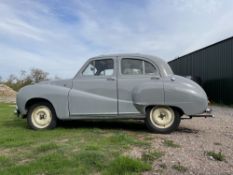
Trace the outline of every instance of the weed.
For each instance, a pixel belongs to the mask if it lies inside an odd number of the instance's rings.
[[[224,161],[225,160],[225,156],[221,151],[217,153],[213,151],[209,151],[208,153],[207,151],[207,156],[211,157],[215,160],[220,161]]]
[[[151,152],[150,151],[145,153],[142,155],[142,160],[148,162],[153,162],[153,161],[158,159],[164,155],[164,153],[159,151],[155,151]]]
[[[172,168],[182,173],[186,172],[187,170],[187,168],[181,165],[179,161],[178,164],[173,165]]]
[[[181,146],[175,143],[171,140],[164,140],[163,142],[163,146],[164,145],[168,147],[178,148]]]

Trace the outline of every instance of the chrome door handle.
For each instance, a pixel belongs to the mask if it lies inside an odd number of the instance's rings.
[[[175,77],[171,77],[171,81],[175,81]]]
[[[108,81],[115,81],[115,78],[113,77],[109,77],[105,79]]]

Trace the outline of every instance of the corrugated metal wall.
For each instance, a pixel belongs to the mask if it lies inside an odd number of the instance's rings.
[[[175,74],[179,75],[186,76],[190,75],[197,78],[201,80],[201,85],[205,90],[208,96],[210,101],[213,101],[217,103],[233,104],[233,37],[227,39],[214,44],[204,48],[178,58],[169,62],[169,64],[173,70]]]

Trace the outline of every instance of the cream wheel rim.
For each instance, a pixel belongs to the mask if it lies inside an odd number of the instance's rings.
[[[152,109],[150,113],[150,119],[153,125],[159,128],[163,128],[164,129],[170,127],[173,123],[175,119],[175,115],[173,110],[169,107],[156,107],[152,108]]]
[[[33,110],[33,111],[31,115],[33,125],[38,128],[43,129],[41,128],[46,128],[51,123],[52,119],[52,115],[51,111],[48,107],[44,106],[39,106],[37,107]]]

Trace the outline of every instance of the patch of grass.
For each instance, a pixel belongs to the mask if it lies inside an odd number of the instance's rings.
[[[12,164],[11,160],[8,158],[4,156],[0,156],[0,169],[11,166]]]
[[[181,146],[175,143],[171,140],[164,140],[163,143],[163,145],[169,147],[178,148]]]
[[[150,164],[148,164],[142,161],[137,159],[133,159],[129,157],[125,156],[120,156],[118,157],[110,163],[106,170],[104,174],[109,175],[109,174],[114,175],[127,175],[131,174],[140,173],[144,171],[150,170],[151,168]]]
[[[0,131],[1,135],[0,140],[0,152],[2,153],[0,157],[0,175],[9,175],[16,174],[20,175],[43,174],[80,174],[84,175],[93,174],[138,174],[151,168],[148,162],[144,162],[143,160],[134,159],[122,156],[123,152],[126,152],[134,146],[146,148],[150,147],[150,141],[142,140],[139,139],[142,134],[147,134],[143,131],[134,132],[122,130],[105,128],[79,127],[81,125],[72,122],[73,126],[65,125],[65,124],[53,130],[35,131],[28,129],[26,120],[17,117],[13,115],[14,107],[7,104],[0,104]]]
[[[64,158],[64,156],[56,153],[52,153],[54,154],[50,154],[43,156],[43,157],[25,164],[12,166],[13,167],[7,167],[3,170],[0,173],[6,175],[16,174],[21,175],[40,174],[63,174],[66,172],[66,168],[68,167],[73,170],[72,167],[72,165],[70,161]],[[59,167],[63,164],[62,168]]]
[[[164,155],[164,153],[159,151],[152,151],[154,152],[148,151],[150,152],[143,153],[142,158],[143,161],[149,162],[153,162],[153,161],[158,159]]]
[[[105,134],[107,133],[103,130],[99,128],[93,128],[92,131],[97,134]]]
[[[54,143],[50,143],[41,145],[37,148],[37,152],[46,152],[52,150],[57,150],[58,149],[58,145]]]
[[[110,144],[117,144],[123,146],[123,147],[127,147],[131,145],[142,146],[148,146],[148,143],[146,142],[141,141],[136,139],[136,138],[131,136],[126,133],[119,132],[121,133],[116,133],[111,136],[108,141],[109,141]]]
[[[186,172],[187,170],[187,168],[181,165],[180,162],[177,164],[175,164],[171,167],[174,169],[182,173]]]
[[[85,150],[100,150],[100,146],[98,144],[94,143],[92,144],[90,144],[86,145]]]
[[[107,165],[105,154],[99,151],[81,151],[76,155],[75,160],[77,164],[81,165],[87,169],[91,169],[100,171],[101,170],[105,167],[106,167],[106,163]]]
[[[221,151],[217,153],[213,151],[209,151],[208,153],[207,151],[207,156],[209,156],[213,158],[215,160],[220,161],[224,161],[225,160],[225,156]]]

